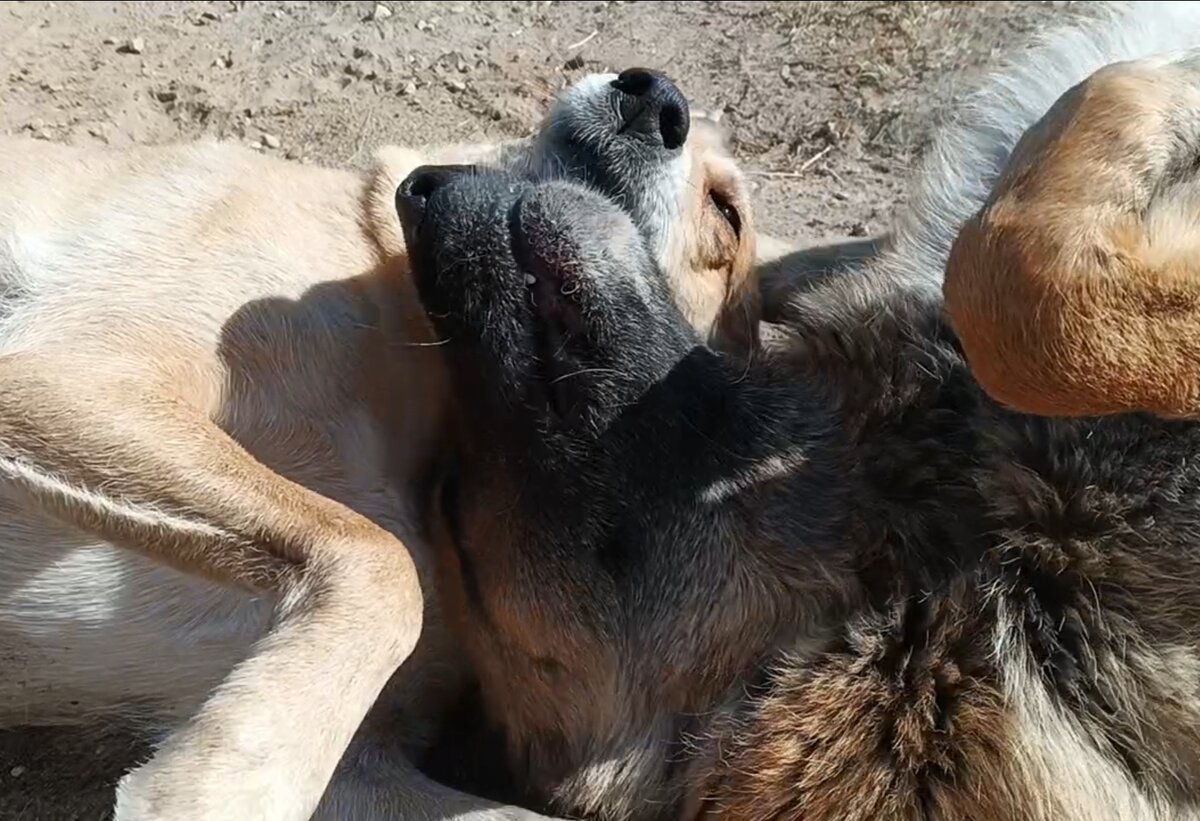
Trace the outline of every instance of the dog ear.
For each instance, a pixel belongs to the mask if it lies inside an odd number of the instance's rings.
[[[792,298],[828,278],[851,275],[870,264],[890,246],[893,237],[888,233],[882,233],[871,237],[846,239],[817,245],[800,245],[759,233],[756,239],[758,250],[756,265],[763,319],[769,322],[781,321]]]
[[[943,289],[947,316],[959,338],[976,380],[998,402],[1025,413],[1078,417],[1143,411],[1169,417],[1200,418],[1200,183],[1195,176],[1195,155],[1200,146],[1200,71],[1193,64],[1145,61],[1110,65],[1067,93],[1019,142],[987,204],[960,231],[949,257]]]
[[[757,270],[754,263],[755,246],[752,240],[741,244],[734,262],[733,271],[724,302],[716,324],[716,341],[714,345],[718,350],[740,356],[748,356],[760,346],[760,326],[763,310]]]

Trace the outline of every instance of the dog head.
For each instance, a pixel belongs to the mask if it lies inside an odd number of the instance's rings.
[[[496,170],[465,166],[422,166],[398,187],[397,201],[419,295],[454,361],[453,372],[466,406],[482,412],[486,425],[520,438],[520,427],[531,437],[543,435],[551,422],[598,431],[610,423],[613,414],[655,382],[689,349],[701,343],[697,334],[683,319],[672,296],[670,279],[658,265],[649,240],[627,213],[613,201],[578,183],[562,180],[533,181]]]
[[[420,164],[472,164],[503,169],[529,179],[563,179],[578,182],[613,199],[627,211],[646,238],[655,261],[666,274],[673,297],[686,319],[708,344],[731,354],[746,354],[758,345],[760,302],[754,266],[755,234],[747,187],[728,150],[724,132],[713,117],[691,113],[684,95],[662,74],[634,68],[619,75],[590,75],[563,92],[532,137],[494,145],[452,146],[430,152],[391,147],[380,151],[368,202],[372,223],[382,245],[392,253],[404,254],[403,238],[394,217],[393,195],[400,180]]]
[[[713,351],[685,312],[651,231],[639,224],[642,213],[594,190],[596,182],[524,177],[476,168],[419,168],[399,187],[398,202],[419,294],[443,340],[460,423],[455,439],[462,455],[437,494],[432,537],[439,557],[439,597],[480,679],[489,712],[503,723],[519,780],[541,800],[572,811],[617,818],[669,816],[685,805],[689,719],[708,710],[796,620],[788,607],[820,607],[832,594],[833,560],[796,559],[805,566],[779,567],[762,543],[773,527],[749,522],[744,487],[782,494],[771,478],[798,483],[818,514],[795,518],[810,540],[828,539],[837,522],[828,500],[833,470],[802,454],[776,453],[776,439],[820,416],[800,398],[763,408],[771,387],[745,379],[744,363]]]
[[[711,116],[691,115],[686,98],[662,73],[634,68],[617,75],[590,75],[566,91],[554,105],[533,143],[530,167],[539,178],[561,176],[580,181],[610,196],[629,212],[647,237],[653,256],[667,275],[676,300],[686,319],[712,345],[741,351],[756,344],[759,309],[758,292],[752,273],[755,254],[753,224],[746,185],[727,148],[724,132]]]

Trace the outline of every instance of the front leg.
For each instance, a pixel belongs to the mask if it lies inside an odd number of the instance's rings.
[[[435,609],[427,614],[421,641],[404,667],[392,680],[361,725],[337,768],[312,821],[393,821],[399,819],[438,821],[547,821],[543,816],[517,806],[520,802],[511,773],[505,765],[502,741],[488,734],[461,660],[461,650],[445,632]]]
[[[395,669],[409,655],[421,630],[423,602],[415,569],[405,547],[384,531],[344,507],[287,480],[257,462],[200,412],[150,375],[112,367],[110,359],[71,354],[0,356],[0,478],[10,492],[81,530],[191,573],[271,597],[275,603],[273,625],[189,720],[169,736],[148,761],[121,780],[117,793],[115,819],[199,821],[234,819],[308,819],[360,723]]]
[[[369,731],[355,740],[338,769],[313,817],[313,821],[445,821],[549,821],[546,817],[520,807],[502,804],[453,789],[428,777],[416,768],[407,754],[392,739]]]

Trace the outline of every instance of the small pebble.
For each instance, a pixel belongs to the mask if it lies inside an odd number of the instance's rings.
[[[144,51],[145,45],[143,38],[139,37],[134,37],[124,43],[117,49],[118,53],[129,54],[140,54]]]
[[[390,18],[393,13],[390,8],[382,4],[376,4],[371,14],[371,20],[382,20]]]
[[[400,96],[414,96],[417,92],[417,87],[415,82],[410,81],[404,85],[400,92]]]
[[[278,149],[281,144],[279,137],[271,134],[264,134],[261,138],[262,142],[267,148],[274,149]]]
[[[453,93],[459,93],[466,90],[466,85],[461,80],[450,78],[445,81],[445,85],[448,90]]]
[[[23,766],[15,766],[10,771],[10,776],[14,778],[19,778],[26,772],[26,768]]]

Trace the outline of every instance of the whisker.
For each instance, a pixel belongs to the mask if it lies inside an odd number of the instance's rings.
[[[600,368],[593,368],[589,369],[583,369],[573,372],[563,374],[551,380],[548,384],[555,384],[569,378],[593,373],[597,373],[619,375],[620,371],[614,369]]]

